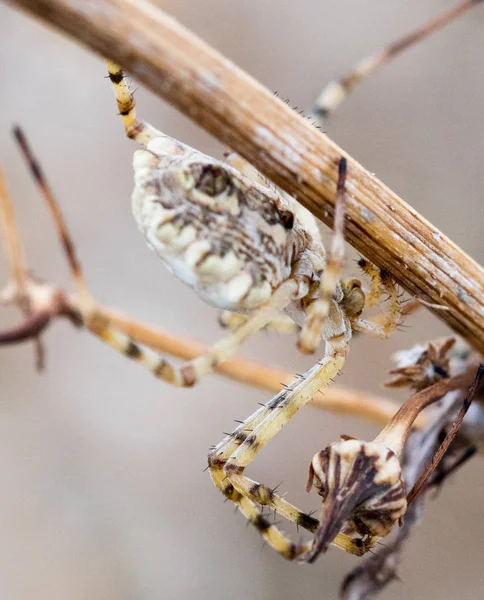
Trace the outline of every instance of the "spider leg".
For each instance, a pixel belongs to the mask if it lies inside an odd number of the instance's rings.
[[[111,324],[107,318],[100,315],[92,301],[84,303],[83,317],[85,324],[90,331],[115,350],[143,365],[156,376],[173,385],[186,387],[194,385],[202,377],[210,373],[222,362],[231,356],[243,342],[263,328],[283,310],[293,299],[298,297],[299,284],[294,279],[290,279],[280,285],[266,304],[255,310],[238,329],[212,346],[207,352],[179,367],[173,365],[166,359],[153,350],[141,346],[133,339]]]
[[[280,333],[293,333],[299,331],[299,326],[288,316],[282,313],[266,325],[264,329]],[[218,319],[221,327],[229,329],[231,331],[235,330],[249,318],[249,316],[225,310],[220,312]]]
[[[369,286],[364,286],[363,289],[365,296],[365,308],[369,308],[375,306],[380,300],[383,289],[385,289],[382,279],[382,274],[381,270],[365,258],[361,258],[358,262],[358,266],[361,268],[365,275],[369,278],[370,282]]]
[[[354,331],[367,333],[382,338],[386,338],[395,330],[401,321],[402,311],[402,307],[396,284],[392,277],[383,271],[380,275],[383,289],[386,291],[389,297],[389,306],[388,310],[383,316],[382,323],[376,316],[375,320],[358,318],[351,319],[351,324]]]
[[[299,337],[298,348],[305,353],[313,353],[321,341],[323,324],[329,314],[332,298],[338,286],[340,273],[344,265],[344,256],[345,252],[344,243],[345,190],[346,170],[346,158],[341,158],[339,164],[339,173],[335,205],[334,228],[328,260],[320,281],[319,297],[309,305],[306,311],[306,318]]]
[[[272,408],[262,421],[254,429],[229,458],[225,466],[225,471],[228,476],[233,472],[240,474],[259,452],[280,430],[316,393],[320,388],[329,383],[336,374],[340,372],[344,364],[348,347],[347,341],[343,335],[326,343],[326,353],[323,359],[305,373],[300,379],[296,379],[294,383],[277,396],[277,403],[269,404]]]
[[[293,559],[310,549],[311,544],[294,544],[273,525],[266,520],[255,503],[269,506],[288,519],[303,526],[310,531],[314,531],[315,523],[306,514],[279,497],[266,487],[243,476],[243,472],[259,452],[281,429],[284,425],[301,407],[305,405],[320,388],[331,380],[341,369],[345,360],[347,349],[347,340],[343,335],[326,343],[326,357],[288,387],[283,390],[241,424],[209,454],[209,467],[212,478],[216,486],[237,505],[246,517],[260,532],[268,543],[278,552],[288,559]],[[346,550],[358,554],[363,552],[356,542],[345,536],[340,536],[335,543]]]
[[[279,496],[271,489],[243,475],[234,475],[231,476],[232,483],[237,490],[245,496],[262,506],[266,506],[296,525],[314,534],[320,526],[320,522],[309,514],[303,512]],[[331,543],[349,553],[360,556],[364,553],[363,546],[354,539],[344,534],[338,534]],[[306,547],[312,544],[305,544]]]
[[[126,81],[124,73],[120,66],[106,58],[106,62],[109,78],[113,86],[115,96],[119,112],[122,117],[126,135],[130,138],[144,145],[154,139],[167,137],[161,132],[148,123],[137,119],[134,96],[129,87]]]
[[[270,546],[287,559],[292,560],[305,553],[311,549],[311,543],[295,544],[263,515],[261,510],[254,501],[247,496],[240,492],[228,481],[222,469],[211,469],[211,476],[213,481],[217,488],[221,490],[225,497],[233,502],[249,522],[251,522]]]

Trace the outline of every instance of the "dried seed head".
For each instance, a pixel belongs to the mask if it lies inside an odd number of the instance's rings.
[[[309,562],[313,562],[321,552],[325,552],[331,542],[342,529],[347,533],[355,533],[365,536],[385,536],[390,532],[393,526],[404,514],[407,506],[405,485],[401,476],[401,465],[395,453],[383,444],[352,439],[347,439],[332,444],[314,456],[309,471],[308,490],[314,485],[323,499],[322,524],[316,533],[312,549],[304,558]]]
[[[445,338],[423,345],[417,345],[409,350],[397,352],[394,357],[397,363],[398,367],[390,371],[392,379],[384,384],[387,387],[409,387],[418,391],[422,390],[439,381],[450,376],[450,362],[452,353],[456,340],[452,338]]]

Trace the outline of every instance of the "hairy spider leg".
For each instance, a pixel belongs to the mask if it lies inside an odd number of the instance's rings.
[[[311,544],[295,544],[264,517],[255,502],[270,505],[280,514],[292,521],[305,526],[306,529],[313,530],[315,524],[308,520],[308,515],[270,493],[266,486],[255,489],[258,484],[243,477],[243,472],[259,452],[308,401],[342,369],[348,348],[348,340],[344,334],[326,342],[326,353],[323,359],[252,415],[231,434],[224,439],[209,455],[209,467],[212,478],[216,486],[237,505],[246,518],[257,528],[269,545],[286,558],[292,560],[311,549]],[[337,545],[358,554],[361,550],[357,543],[344,536],[337,541]]]
[[[175,386],[188,387],[192,386],[204,376],[210,374],[221,363],[233,355],[242,343],[262,329],[287,306],[295,299],[305,294],[301,289],[301,283],[294,279],[289,279],[281,284],[266,304],[255,310],[238,329],[216,343],[205,353],[181,366],[176,366],[153,350],[141,346],[134,340],[112,325],[109,320],[102,317],[92,307],[85,315],[86,326],[93,333],[112,348],[149,369],[154,375]]]
[[[365,308],[370,308],[374,306],[379,302],[381,297],[383,284],[382,279],[381,270],[368,260],[362,257],[358,262],[358,266],[362,269],[363,273],[368,277],[370,285],[364,286],[365,300]]]
[[[109,78],[112,84],[120,116],[122,117],[126,135],[130,138],[141,144],[146,146],[148,142],[154,139],[166,137],[163,133],[148,123],[137,119],[134,96],[129,87],[126,81],[124,73],[120,66],[106,58],[106,62]]]
[[[287,395],[294,387],[297,380],[291,385],[287,387],[270,400],[238,426],[218,444],[210,454],[208,459],[211,477],[217,487],[221,490],[224,495],[235,503],[246,517],[261,533],[270,545],[286,557],[292,559],[306,552],[311,548],[311,544],[294,544],[263,516],[262,512],[254,503],[267,507],[288,520],[312,533],[316,531],[320,524],[318,520],[294,506],[276,494],[275,490],[250,479],[242,474],[233,472],[227,478],[224,468],[227,462],[237,450],[266,418],[280,407]],[[337,534],[333,544],[353,554],[361,555],[365,552],[361,543],[343,534]],[[306,376],[300,376],[301,381]]]

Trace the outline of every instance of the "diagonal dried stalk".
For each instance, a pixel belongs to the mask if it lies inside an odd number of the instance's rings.
[[[377,266],[387,268],[407,291],[429,303],[450,308],[443,311],[429,305],[429,309],[468,340],[478,350],[484,353],[484,270],[432,225],[335,144],[244,72],[162,11],[142,0],[10,0],[11,4],[25,9],[64,31],[102,55],[108,56],[128,70],[150,89],[171,103],[216,137],[246,158],[272,180],[293,195],[327,225],[332,225],[338,160],[342,154],[348,158],[348,207],[347,240]]]

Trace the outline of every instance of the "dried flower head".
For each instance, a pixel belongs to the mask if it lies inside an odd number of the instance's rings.
[[[314,486],[323,500],[322,524],[316,532],[312,548],[302,559],[312,563],[321,553],[325,552],[334,538],[340,531],[352,536],[359,536],[365,549],[369,549],[382,537],[388,535],[397,521],[401,523],[409,505],[425,488],[427,479],[433,474],[455,436],[482,380],[484,369],[481,365],[476,373],[474,365],[462,374],[462,365],[458,366],[459,375],[448,377],[416,393],[407,400],[373,442],[364,442],[344,435],[342,441],[331,444],[314,456],[309,469],[308,491]],[[408,495],[402,473],[401,459],[406,441],[416,418],[423,409],[440,399],[449,392],[467,387],[471,382],[472,385],[456,420],[442,442],[432,461]],[[448,341],[439,346],[428,344],[433,347],[427,356],[444,358],[454,343],[452,339],[452,344]],[[416,354],[416,363],[424,352]]]
[[[456,339],[452,337],[450,338],[445,338],[423,345],[417,345],[409,350],[401,351],[395,354],[394,358],[398,367],[390,371],[391,379],[385,383],[386,387],[398,388],[403,387],[409,387],[418,391],[426,388],[442,379],[449,377],[450,369],[450,365],[451,351],[455,344]]]
[[[314,561],[318,555],[326,550],[333,539],[341,530],[350,535],[355,533],[367,538],[387,536],[395,524],[405,513],[407,504],[405,484],[402,479],[399,459],[391,449],[380,443],[364,442],[354,439],[344,439],[339,442],[331,444],[325,449],[314,456],[309,469],[308,492],[314,484],[323,500],[322,520],[323,524],[317,531],[311,552],[305,557],[308,562]]]
[[[482,368],[480,368],[472,386],[463,403],[464,388],[448,392],[440,402],[429,408],[429,415],[422,429],[412,431],[406,443],[401,461],[403,477],[408,487],[413,490],[407,497],[407,509],[403,521],[403,526],[399,528],[396,536],[377,553],[369,555],[354,569],[345,578],[341,591],[341,599],[346,600],[363,600],[374,596],[392,581],[398,578],[397,569],[400,561],[404,543],[420,520],[422,516],[426,495],[431,489],[441,485],[449,475],[459,468],[476,453],[476,441],[483,438],[483,425],[481,427],[476,440],[459,434],[459,439],[453,439],[475,393],[479,396]],[[463,353],[458,343],[459,352],[458,361],[452,361],[450,372],[451,376],[462,371],[463,361],[467,360],[467,367],[472,368],[472,357],[470,352]],[[452,419],[459,404],[461,408],[451,427]],[[479,400],[478,396],[472,406],[476,406]],[[455,376],[449,381],[456,381]]]

